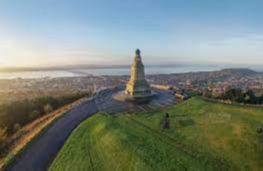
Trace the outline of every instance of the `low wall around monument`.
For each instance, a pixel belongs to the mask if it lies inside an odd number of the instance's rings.
[[[153,88],[164,90],[169,90],[176,87],[167,85],[155,84],[150,84],[150,87]]]

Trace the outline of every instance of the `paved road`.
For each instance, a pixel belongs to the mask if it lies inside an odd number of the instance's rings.
[[[59,151],[70,134],[74,129],[76,127],[85,119],[93,114],[99,112],[93,100],[91,100],[84,103],[68,112],[65,116],[58,120],[53,124],[42,134],[34,140],[32,142],[28,148],[19,156],[16,159],[7,169],[11,171],[41,171],[46,170],[53,160]]]

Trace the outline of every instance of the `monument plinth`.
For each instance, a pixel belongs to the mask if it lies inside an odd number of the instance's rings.
[[[141,56],[140,51],[138,48],[135,53],[135,56],[134,61],[131,68],[131,75],[130,79],[126,85],[126,88],[124,92],[123,91],[119,93],[115,96],[116,99],[121,100],[130,101],[128,100],[135,101],[142,101],[149,100],[150,97],[154,95],[153,94],[147,81],[145,78],[144,65],[143,65]]]

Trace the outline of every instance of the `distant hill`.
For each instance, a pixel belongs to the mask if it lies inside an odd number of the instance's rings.
[[[219,71],[215,71],[211,73],[220,73],[226,75],[236,75],[241,76],[239,75],[247,76],[256,74],[259,73],[255,71],[247,68],[231,68],[227,69],[223,69]]]
[[[183,80],[190,79],[188,80],[197,81],[203,81],[208,80],[212,81],[217,80],[226,80],[232,77],[239,78],[241,77],[254,75],[259,74],[259,73],[253,70],[245,68],[232,68],[228,69],[223,69],[218,71],[214,71],[196,72],[190,72],[186,73],[170,74],[176,76],[176,79]]]
[[[246,68],[226,68],[228,69],[224,69],[216,71],[210,71],[194,72],[180,73],[168,74],[148,75],[147,78],[148,79],[155,82],[155,83],[173,85],[177,85],[177,86],[181,83],[188,81],[192,83],[203,84],[208,82],[229,81],[235,80],[239,80],[246,77],[255,77],[259,75],[262,75],[263,73],[259,72]]]
[[[224,69],[217,71],[215,71],[207,73],[207,78],[211,79],[212,80],[226,80],[231,78],[232,77],[238,78],[247,76],[251,76],[259,73],[255,71],[250,69],[244,68],[231,68],[229,69]]]

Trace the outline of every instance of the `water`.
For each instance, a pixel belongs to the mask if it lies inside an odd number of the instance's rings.
[[[0,79],[12,79],[21,78],[25,79],[40,78],[48,77],[52,78],[61,77],[70,77],[79,76],[96,75],[94,76],[103,75],[129,75],[130,73],[130,68],[102,68],[98,69],[81,69],[61,70],[39,71],[14,72],[0,72]],[[212,71],[221,69],[223,68],[211,66],[178,66],[176,67],[146,67],[145,70],[146,74],[160,74],[181,73],[190,72],[205,71]]]

